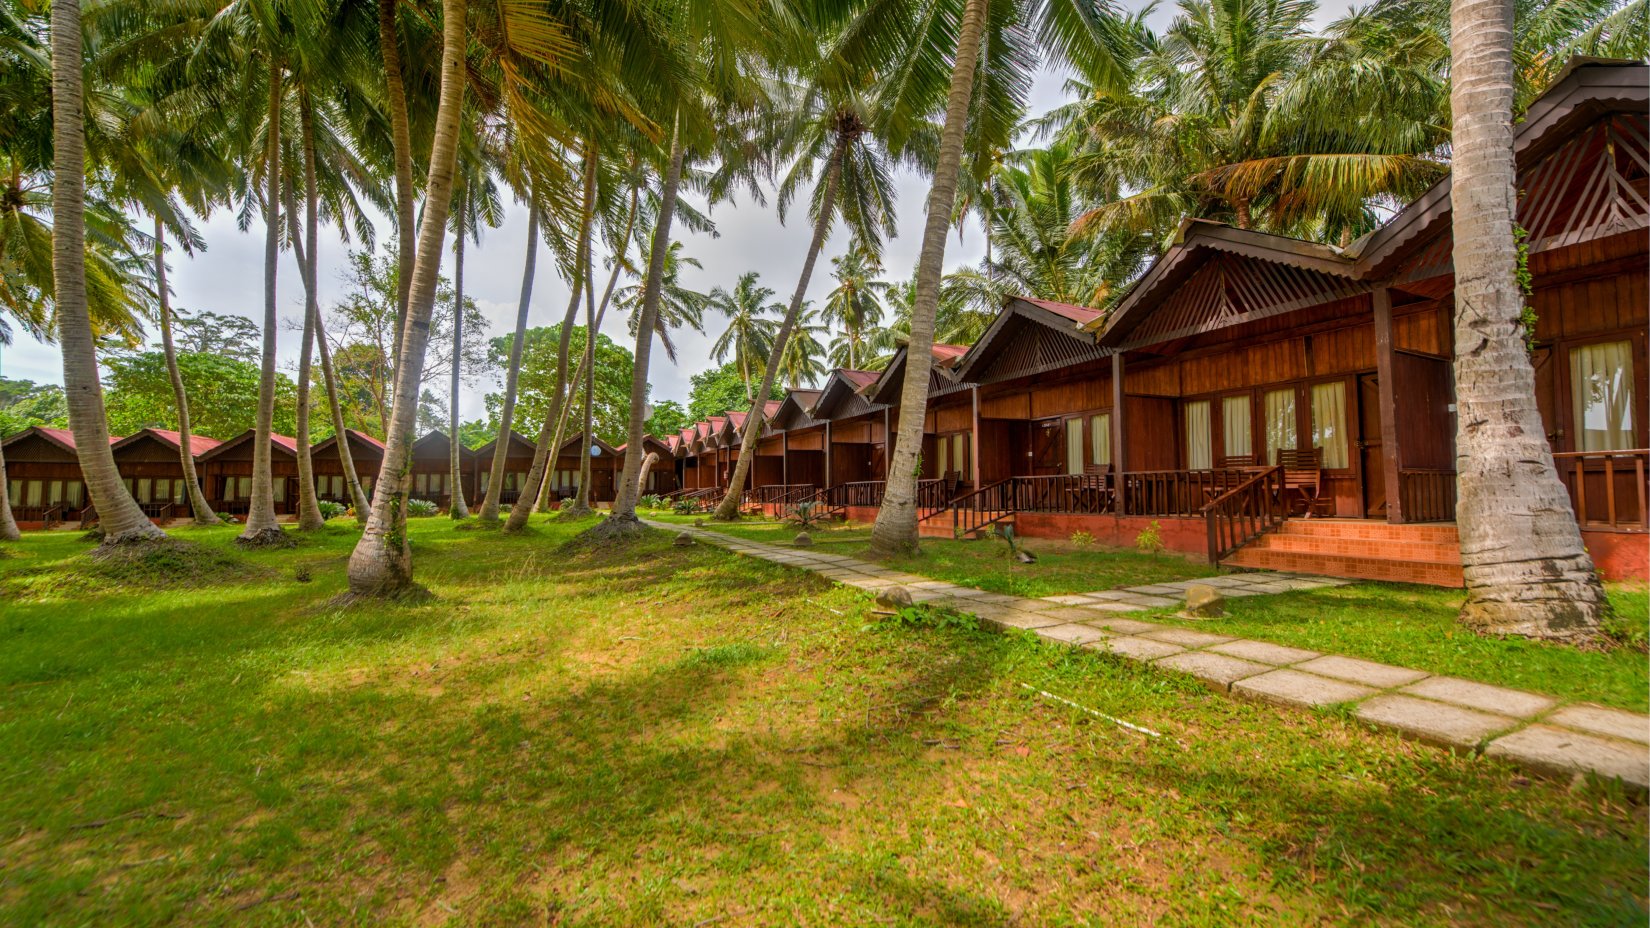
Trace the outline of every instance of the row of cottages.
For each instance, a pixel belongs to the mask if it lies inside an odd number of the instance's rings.
[[[90,514],[73,434],[65,429],[33,427],[3,441],[9,496],[15,520],[26,529],[83,521]],[[157,523],[190,515],[180,456],[180,437],[174,431],[147,428],[111,441],[116,464],[131,495]],[[190,436],[197,477],[207,500],[216,512],[243,517],[249,509],[252,488],[254,433],[250,430],[226,442],[198,435]],[[410,496],[449,508],[454,490],[450,461],[451,446],[445,432],[433,431],[416,440],[412,448]],[[297,443],[291,436],[271,434],[271,466],[275,507],[278,515],[295,515],[298,504]],[[351,505],[336,435],[313,445],[312,460],[318,499]],[[479,503],[489,484],[495,441],[477,450],[460,447],[460,491],[472,506]],[[369,494],[383,461],[384,444],[366,433],[348,429],[344,435],[358,478]],[[576,435],[565,441],[548,476],[555,499],[576,495],[579,486],[582,436]],[[503,501],[508,505],[518,498],[533,459],[534,443],[512,432],[507,448]],[[592,500],[610,503],[621,455],[599,437],[592,440]],[[658,482],[669,484],[669,472]]]
[[[1063,538],[1083,530],[1102,542],[1127,545],[1154,523],[1167,546],[1231,564],[1451,585],[1461,584],[1455,510],[1454,312],[1450,188],[1447,178],[1370,235],[1344,249],[1205,222],[1192,222],[1108,313],[1024,297],[1010,300],[974,346],[934,346],[918,502],[924,533],[949,536],[1011,523],[1020,535]],[[1579,59],[1529,110],[1516,132],[1519,212],[1530,275],[1536,397],[1559,470],[1594,560],[1609,577],[1645,577],[1650,560],[1646,341],[1650,223],[1649,68],[1642,64]],[[881,499],[888,438],[897,428],[905,359],[902,353],[880,374],[836,370],[820,391],[793,391],[770,416],[749,494],[755,503],[814,501],[854,518],[872,518]],[[684,488],[723,487],[738,447],[718,441],[714,423],[700,423],[673,442]]]

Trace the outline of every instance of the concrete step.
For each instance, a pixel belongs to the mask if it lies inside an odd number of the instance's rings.
[[[1280,533],[1295,535],[1377,542],[1448,544],[1458,544],[1458,533],[1453,523],[1392,524],[1376,520],[1290,518],[1284,524]]]
[[[1456,588],[1463,587],[1462,569],[1457,558],[1455,563],[1421,561],[1367,554],[1352,555],[1290,550],[1251,544],[1223,560],[1223,565],[1358,579],[1421,584]]]

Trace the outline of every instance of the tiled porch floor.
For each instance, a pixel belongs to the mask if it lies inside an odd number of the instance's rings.
[[[1286,706],[1306,708],[1349,703],[1361,722],[1451,749],[1505,759],[1537,772],[1562,775],[1585,772],[1618,779],[1640,792],[1650,789],[1650,716],[1587,704],[1563,705],[1555,698],[1358,659],[1142,621],[1123,614],[1185,602],[1186,587],[1194,583],[1216,586],[1227,596],[1249,596],[1344,585],[1348,580],[1273,572],[1261,572],[1035,599],[986,592],[895,570],[854,558],[756,542],[699,528],[652,523],[656,528],[684,532],[695,540],[773,562],[810,570],[843,584],[871,591],[903,586],[915,601],[939,604],[970,613],[1000,627],[1026,630],[1048,640],[1098,650],[1192,675],[1217,692]]]

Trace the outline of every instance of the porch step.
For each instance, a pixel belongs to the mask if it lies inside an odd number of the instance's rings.
[[[1371,580],[1462,587],[1463,581],[1457,536],[1453,524],[1395,525],[1384,523],[1361,523],[1356,520],[1290,519],[1276,532],[1263,535],[1222,561],[1225,565]]]
[[[918,528],[920,537],[952,538],[955,528],[954,511],[947,509],[933,514],[919,521]],[[1015,521],[1013,513],[1003,512],[984,512],[983,517],[987,519],[1007,516],[999,521],[993,523],[982,530],[969,533],[971,537],[980,537],[980,531],[990,532],[1000,525],[1013,527]]]

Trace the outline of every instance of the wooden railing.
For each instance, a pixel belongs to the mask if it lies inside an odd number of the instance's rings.
[[[982,530],[1015,514],[1015,483],[1019,478],[1008,478],[984,486],[970,493],[964,494],[951,501],[951,509],[953,513],[953,534],[958,537]]]
[[[50,505],[40,506],[12,506],[12,513],[13,519],[18,522],[40,522],[43,528],[48,528],[63,521],[64,511],[64,503],[55,503]]]
[[[1011,478],[1013,490],[1012,505],[1015,510],[1026,512],[1084,514],[1100,514],[1113,512],[1115,499],[1111,474],[1072,474],[1020,477]]]
[[[745,492],[744,501],[749,504],[776,505],[783,505],[797,501],[813,493],[816,489],[813,484],[774,484],[755,487]]]
[[[1650,513],[1647,509],[1647,467],[1650,463],[1650,450],[1637,449],[1611,452],[1571,452],[1554,454],[1556,468],[1569,493],[1578,522],[1582,527],[1620,531],[1650,531]]]
[[[1234,469],[1182,470],[1124,472],[1122,476],[1123,515],[1177,517],[1198,516],[1211,500],[1230,491],[1255,476],[1255,470]]]
[[[947,480],[938,478],[918,479],[916,490],[917,494],[917,517],[919,522],[946,510],[950,502],[950,497]]]
[[[842,506],[867,508],[880,506],[886,489],[886,482],[881,480],[861,481],[845,483],[831,488],[833,493],[837,493]]]
[[[1206,522],[1209,561],[1216,563],[1258,536],[1281,526],[1288,513],[1288,501],[1283,498],[1283,468],[1275,467],[1253,475],[1203,506],[1201,510]]]
[[[1456,475],[1453,470],[1443,469],[1409,468],[1400,468],[1398,494],[1403,520],[1407,522],[1454,522],[1456,505]]]

